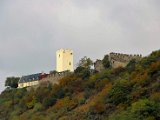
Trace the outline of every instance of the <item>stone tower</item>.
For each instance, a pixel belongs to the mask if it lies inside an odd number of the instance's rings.
[[[57,50],[56,55],[56,61],[57,69],[56,67],[57,72],[62,72],[68,70],[72,72],[73,72],[73,51],[69,49],[59,49],[61,50]]]

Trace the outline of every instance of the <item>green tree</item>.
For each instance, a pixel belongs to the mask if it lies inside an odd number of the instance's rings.
[[[83,79],[88,78],[89,77],[91,73],[90,69],[82,67],[77,67],[75,71],[76,74]]]
[[[102,61],[102,63],[105,68],[109,68],[110,66],[109,56],[107,55],[105,55]]]
[[[49,108],[47,107],[54,105],[56,102],[56,98],[54,97],[48,97],[44,98],[43,104],[45,108]]]
[[[89,68],[90,69],[93,64],[93,61],[89,58],[85,56],[82,58],[81,59],[78,64],[78,68],[79,67]]]
[[[84,79],[88,78],[91,74],[92,70],[91,72],[91,66],[93,65],[93,61],[89,58],[87,58],[86,56],[84,57],[79,61],[78,66],[75,70],[74,72],[80,77],[82,77],[82,79]]]
[[[126,67],[129,73],[130,73],[135,70],[135,66],[137,62],[136,61],[135,59],[132,59],[127,65]]]
[[[141,120],[139,119],[133,114],[129,111],[122,111],[119,113],[115,113],[110,116],[109,119],[110,120]],[[108,118],[106,119],[107,120],[108,120]],[[152,119],[151,118],[151,120],[152,120]]]
[[[148,99],[140,99],[140,100],[132,104],[131,113],[136,115],[139,119],[144,119],[151,118],[151,117],[157,120],[160,119],[160,114],[159,112],[160,108],[160,104],[155,102]]]
[[[18,82],[20,78],[18,77],[7,77],[6,81],[5,82],[5,86],[10,86],[12,88],[17,88],[18,86]]]
[[[114,104],[117,105],[121,103],[126,103],[130,101],[130,98],[129,93],[131,92],[131,88],[132,88],[129,82],[130,81],[124,80],[118,80],[120,81],[116,81],[113,86],[111,90],[109,92],[109,98],[108,100],[109,102]]]
[[[50,74],[54,74],[59,73],[55,70],[51,71],[50,70]]]

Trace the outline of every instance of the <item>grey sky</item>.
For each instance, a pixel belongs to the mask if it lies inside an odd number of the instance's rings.
[[[160,48],[160,0],[83,0],[85,1],[79,0],[0,0],[0,91],[4,90],[4,81],[6,76],[19,76],[43,71],[47,72],[51,70],[55,69],[55,51],[60,48],[70,48],[74,50],[75,59],[75,63],[82,57],[85,55],[94,59],[99,58],[103,58],[104,54],[111,52],[130,53],[128,54],[140,53],[147,56],[152,51]]]

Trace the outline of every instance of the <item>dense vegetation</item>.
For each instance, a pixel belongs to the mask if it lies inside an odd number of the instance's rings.
[[[5,86],[9,88],[17,88],[18,86],[18,82],[20,78],[18,77],[7,77],[5,82]]]
[[[60,80],[60,83],[52,85],[47,83],[39,86],[37,89],[31,89],[27,92],[26,88],[22,89],[16,89],[6,90],[0,94],[0,119],[19,120],[79,120],[143,120],[160,120],[160,51],[155,51],[149,56],[143,58],[139,63],[133,60],[124,68],[119,68],[115,69],[109,68],[99,73],[91,71],[90,67],[86,67],[80,66],[76,69],[75,73],[71,75]],[[104,61],[104,62],[107,68],[109,63]]]

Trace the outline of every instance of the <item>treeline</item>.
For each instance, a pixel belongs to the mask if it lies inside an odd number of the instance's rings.
[[[62,79],[61,79],[59,84],[55,84],[53,85],[48,83],[41,85],[36,89],[32,88],[27,92],[26,88],[20,89],[8,89],[1,93],[0,98],[0,119],[9,120],[75,120],[137,120],[160,120],[160,54],[160,50],[152,53],[148,57],[144,57],[141,61],[137,62],[133,60],[124,68],[120,68],[112,69],[109,65],[107,61],[107,55],[103,61],[106,66],[106,69],[99,73],[98,73],[91,69],[92,61],[86,57],[80,60],[80,62],[77,68],[73,74]]]

